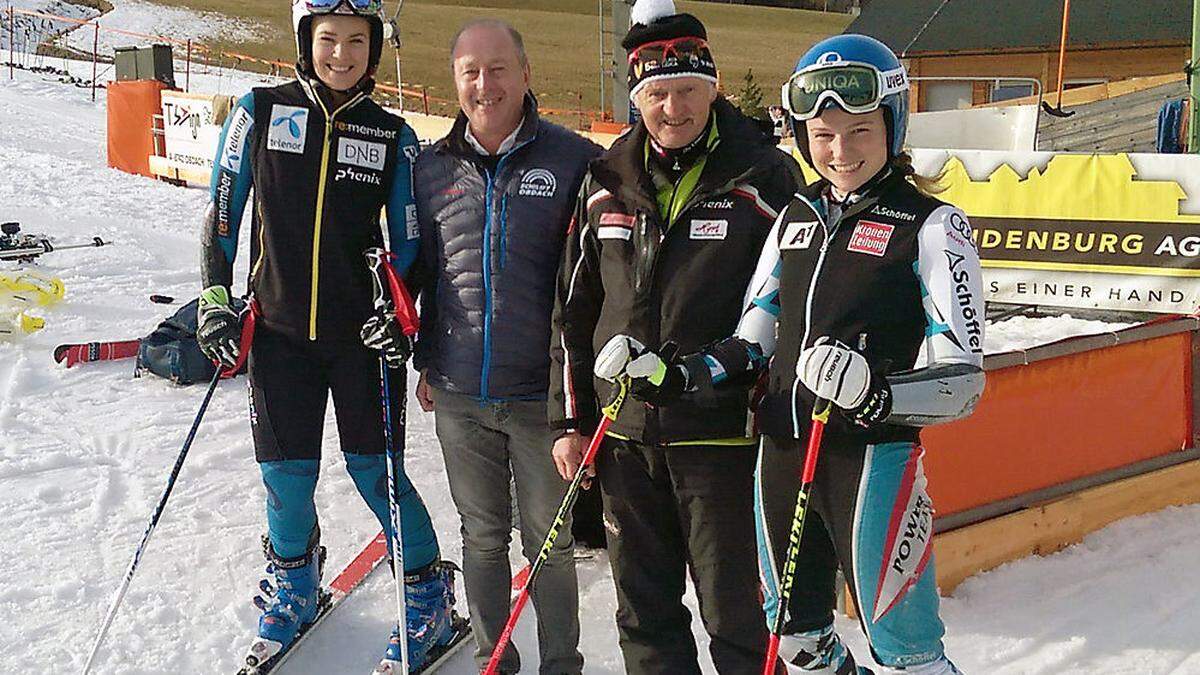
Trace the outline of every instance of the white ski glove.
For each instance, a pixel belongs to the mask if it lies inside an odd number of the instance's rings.
[[[629,374],[627,370],[630,362],[648,353],[645,345],[635,338],[626,335],[618,334],[610,339],[600,351],[594,361],[593,372],[596,377],[612,382],[616,381],[621,377]]]
[[[819,398],[827,399],[843,411],[850,420],[861,426],[870,427],[880,423],[891,413],[891,396],[890,387],[884,377],[873,378],[869,364],[863,356],[840,341],[827,337],[817,339],[813,346],[803,350],[797,362],[796,373],[801,382]]]

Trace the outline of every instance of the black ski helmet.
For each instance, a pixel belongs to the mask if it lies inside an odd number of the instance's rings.
[[[367,20],[370,26],[370,49],[366,77],[374,77],[381,59],[383,44],[387,38],[381,0],[292,0],[292,20],[297,50],[297,70],[309,77],[315,77],[312,61],[312,24],[314,17],[332,14],[358,16]]]

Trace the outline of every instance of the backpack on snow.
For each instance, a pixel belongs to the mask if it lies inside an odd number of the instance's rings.
[[[215,365],[200,349],[196,336],[198,298],[185,305],[169,318],[161,322],[155,330],[139,342],[135,372],[138,376],[145,371],[170,380],[179,386],[209,381],[215,373]],[[244,306],[244,302],[234,297],[230,307],[236,312],[240,312]],[[244,372],[244,366],[237,374]]]

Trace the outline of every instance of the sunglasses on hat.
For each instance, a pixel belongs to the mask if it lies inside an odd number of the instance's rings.
[[[709,46],[705,40],[694,37],[681,37],[672,39],[649,42],[639,46],[630,52],[628,59],[631,65],[639,64],[644,65],[662,65],[673,59],[679,62],[688,62],[696,64],[703,62],[711,61],[711,57],[708,53]]]

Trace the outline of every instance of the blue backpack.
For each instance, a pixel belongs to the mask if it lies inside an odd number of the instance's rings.
[[[139,342],[135,374],[139,376],[146,371],[170,380],[176,384],[183,385],[209,381],[215,373],[215,365],[200,349],[196,336],[198,298],[186,304],[173,315],[159,324],[155,330]],[[236,312],[240,312],[245,305],[240,299],[234,298],[230,306]],[[245,372],[244,364],[237,374]]]

